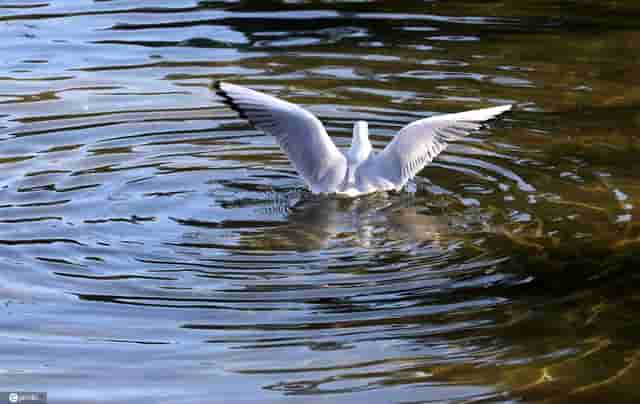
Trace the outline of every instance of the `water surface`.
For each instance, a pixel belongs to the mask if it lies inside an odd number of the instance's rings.
[[[640,124],[640,47],[640,8],[632,2],[451,2],[111,1],[7,1],[0,4],[0,170],[0,326],[1,390],[47,391],[51,403],[370,402],[632,402],[640,400],[637,273],[640,226],[636,212],[640,193],[637,128]],[[272,138],[253,129],[217,99],[209,88],[212,80],[225,80],[259,89],[305,106],[318,115],[339,147],[349,147],[352,122],[368,119],[376,149],[382,148],[404,124],[430,115],[512,103],[516,110],[443,153],[402,192],[342,200],[312,197]]]

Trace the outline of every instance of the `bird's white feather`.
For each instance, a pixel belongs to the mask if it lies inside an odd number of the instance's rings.
[[[216,82],[214,87],[230,106],[259,129],[275,137],[282,150],[287,154],[294,167],[307,183],[314,193],[331,192],[337,188],[343,180],[347,164],[344,155],[339,151],[330,138],[321,122],[310,112],[296,105],[274,97],[240,86],[227,83]]]
[[[405,183],[419,172],[447,147],[448,143],[458,139],[481,127],[483,123],[510,109],[511,105],[507,105],[458,113],[435,116],[415,121],[407,125],[400,130],[382,152],[374,156],[361,166],[361,178],[363,183],[384,184],[385,188],[401,189]]]
[[[215,82],[215,89],[233,109],[259,129],[274,136],[296,169],[314,193],[334,193],[351,197],[377,191],[398,190],[445,149],[449,142],[454,141],[481,127],[483,123],[510,109],[510,105],[436,116],[415,121],[402,128],[384,150],[378,154],[369,153],[371,148],[368,138],[368,131],[365,122],[357,123],[354,129],[354,143],[346,156],[338,150],[327,134],[321,122],[312,114],[299,106],[247,88],[227,83]]]

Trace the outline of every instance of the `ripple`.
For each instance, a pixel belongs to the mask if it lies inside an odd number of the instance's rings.
[[[604,5],[548,9],[532,3],[495,7],[477,2],[376,5],[354,2],[165,2],[153,0],[134,6],[115,1],[9,3],[1,5],[6,59],[0,63],[0,167],[0,256],[4,265],[0,280],[3,368],[16,390],[43,390],[65,402],[134,401],[133,382],[153,396],[173,402],[208,402],[212,391],[247,401],[341,397],[342,401],[410,402],[429,401],[627,401],[635,397],[637,331],[635,327],[638,230],[635,137],[637,116],[636,29],[631,17]],[[348,200],[311,196],[275,142],[229,111],[209,90],[212,79],[247,85],[303,105],[321,118],[338,147],[348,148],[354,120],[368,119],[375,149],[381,149],[406,123],[433,115],[508,103],[517,104],[514,112],[449,148],[402,191]]]

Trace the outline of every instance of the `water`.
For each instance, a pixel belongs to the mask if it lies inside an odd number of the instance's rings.
[[[446,2],[114,1],[7,1],[0,4],[0,169],[0,275],[0,390],[47,391],[51,403],[362,402],[614,402],[640,400],[637,270],[640,229],[637,210],[640,187],[638,164],[640,7],[633,2]],[[250,127],[217,99],[208,87],[216,78],[247,85],[304,105],[319,116],[339,147],[348,147],[353,120],[366,119],[380,149],[406,122],[436,114],[514,102],[516,111],[446,151],[403,192],[345,201],[311,196],[273,140]]]

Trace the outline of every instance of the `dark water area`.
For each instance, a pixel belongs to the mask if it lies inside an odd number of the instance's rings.
[[[0,1],[0,361],[0,391],[47,391],[50,403],[314,403],[559,402],[640,402],[639,252],[640,144],[640,6],[636,2],[482,1],[143,1]],[[305,106],[322,120],[336,145],[348,148],[354,120],[368,120],[375,149],[381,149],[404,124],[433,115],[512,103],[515,111],[449,148],[402,192],[344,200],[311,196],[276,143],[241,119],[209,89],[215,79],[246,85]]]

